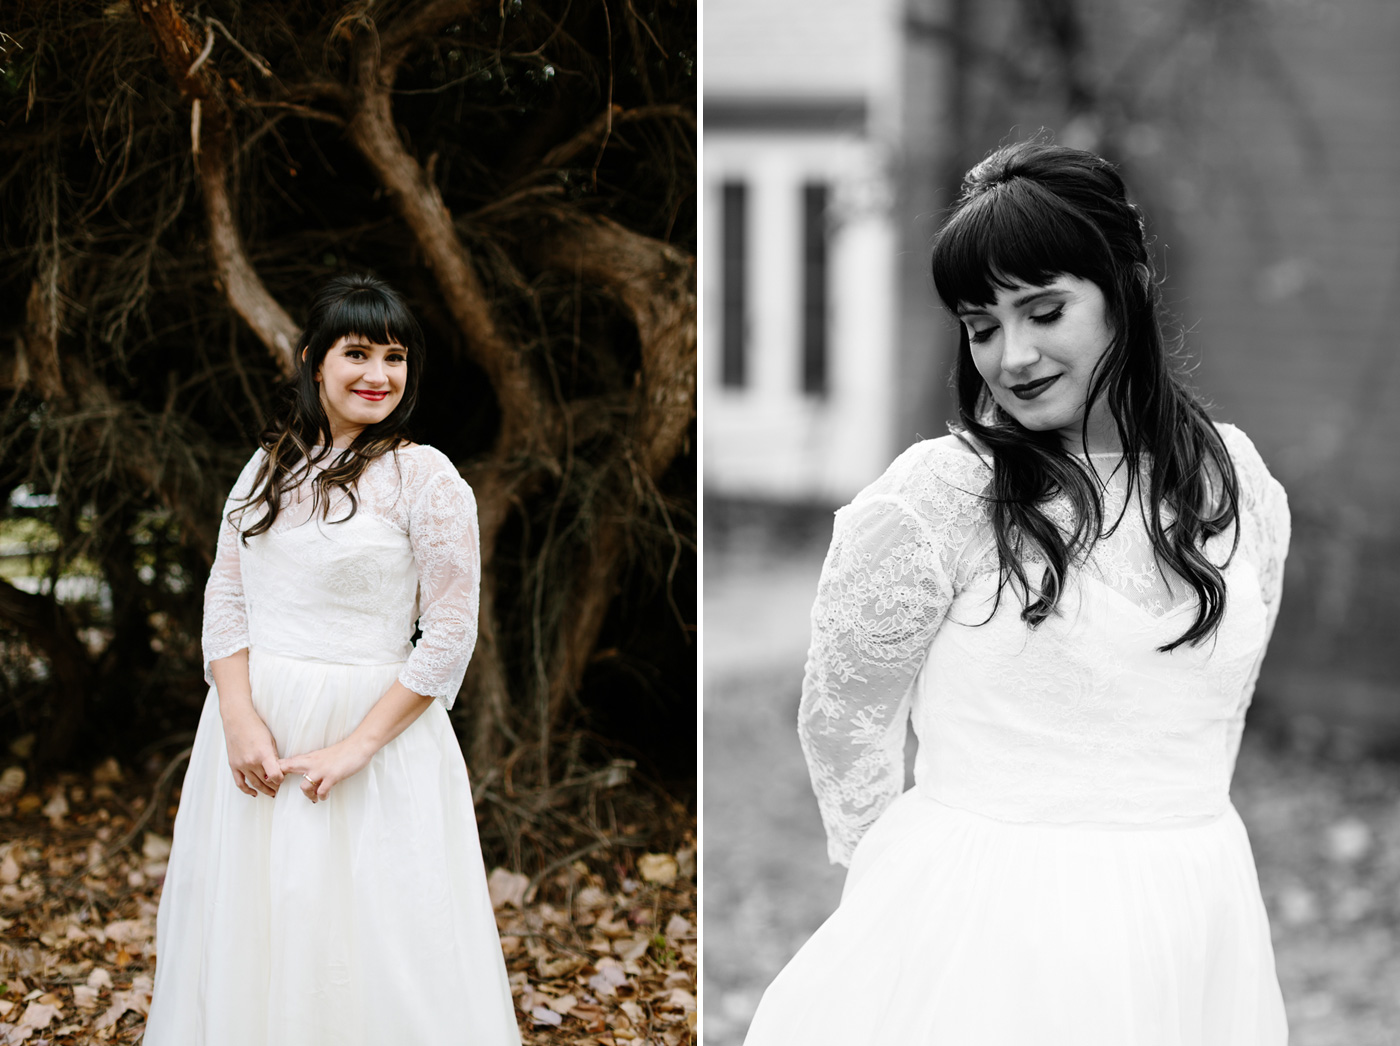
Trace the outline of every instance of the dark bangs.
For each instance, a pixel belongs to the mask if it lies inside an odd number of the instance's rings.
[[[1107,292],[1113,285],[1111,247],[1097,226],[1068,202],[1028,178],[1014,178],[995,185],[963,203],[936,236],[932,250],[931,268],[936,291],[947,308],[955,313],[961,305],[984,306],[994,304],[998,289],[1008,290],[1017,285],[1043,286],[1061,274],[1091,280]]]
[[[356,335],[377,343],[397,343],[409,350],[409,368],[422,367],[423,346],[421,329],[404,302],[396,293],[384,294],[368,288],[362,288],[343,295],[328,303],[323,315],[314,319],[314,330],[309,341],[309,357],[317,361],[342,337]]]

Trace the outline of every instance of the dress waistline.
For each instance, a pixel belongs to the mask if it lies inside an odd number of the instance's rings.
[[[318,657],[308,654],[296,654],[259,647],[250,646],[249,651],[250,662],[254,660],[275,659],[298,663],[347,667],[374,667],[405,664],[406,659],[402,657],[394,657],[376,660],[361,660],[349,661],[343,658],[331,659]]]
[[[1015,827],[1099,831],[1147,831],[1187,829],[1205,827],[1217,823],[1233,809],[1232,804],[1227,800],[1223,809],[1215,813],[1196,815],[1174,816],[1139,822],[1082,820],[1064,821],[1038,820],[1015,820],[948,803],[916,787],[912,790],[923,800],[955,813],[1010,827]]]

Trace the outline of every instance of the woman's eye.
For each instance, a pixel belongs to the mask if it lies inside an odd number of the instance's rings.
[[[1033,322],[1044,325],[1052,324],[1060,318],[1063,312],[1063,306],[1059,306],[1050,312],[1031,316]]]
[[[346,358],[363,358],[363,352],[358,349],[349,349],[345,351]]]
[[[972,343],[977,344],[981,344],[987,342],[996,331],[997,327],[989,327],[979,330],[969,328],[969,338]]]

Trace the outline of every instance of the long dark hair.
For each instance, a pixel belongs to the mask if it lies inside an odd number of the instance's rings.
[[[258,437],[266,453],[256,475],[251,493],[239,511],[263,506],[261,517],[241,532],[244,541],[270,529],[279,512],[284,494],[300,485],[312,471],[314,465],[335,454],[333,462],[314,477],[312,513],[328,514],[333,487],[342,489],[350,499],[350,511],[339,523],[353,516],[359,507],[354,485],[372,461],[408,442],[405,427],[417,399],[424,358],[424,341],[421,329],[402,297],[384,281],[363,274],[338,276],[327,282],[313,298],[308,320],[297,346],[298,373],[290,387],[286,409]],[[387,418],[361,430],[349,447],[337,453],[315,375],[330,348],[343,337],[356,335],[381,344],[396,343],[406,348],[407,366],[403,396]]]
[[[1230,528],[1238,519],[1238,479],[1222,439],[1166,348],[1159,315],[1159,290],[1138,208],[1130,202],[1116,167],[1097,155],[1035,139],[999,148],[965,175],[961,196],[932,246],[932,273],[937,292],[947,309],[994,304],[998,288],[1044,285],[1063,275],[1090,281],[1102,291],[1113,336],[1090,381],[1082,432],[1087,447],[1089,414],[1101,396],[1106,400],[1121,442],[1131,504],[1142,464],[1150,464],[1150,487],[1145,522],[1157,560],[1180,576],[1198,595],[1198,610],[1189,630],[1161,651],[1204,641],[1219,627],[1227,599],[1222,571],[1203,554],[1203,541]],[[1034,627],[1055,611],[1069,565],[1117,526],[1121,516],[1105,532],[1100,480],[1070,454],[1057,433],[1029,431],[996,404],[973,363],[967,329],[961,323],[954,377],[961,437],[972,437],[992,454],[992,480],[988,496],[1004,588],[1013,577],[1026,596],[1022,618]],[[1047,500],[1065,494],[1076,518],[1068,539],[1043,511]],[[1034,551],[1048,563],[1038,593],[1029,585],[1022,558]],[[1161,506],[1168,507],[1175,518],[1163,524]]]

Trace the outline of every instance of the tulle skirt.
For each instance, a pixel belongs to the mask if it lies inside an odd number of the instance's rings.
[[[289,776],[275,798],[247,796],[232,783],[216,694],[211,690],[205,704],[182,792],[157,923],[157,965],[145,1046],[366,1046],[393,1043],[513,1045],[521,1042],[485,878],[465,762],[443,706],[436,701],[356,775],[336,786],[325,801],[312,805]],[[401,664],[334,665],[254,652],[249,665],[255,706],[286,756],[325,747],[347,736],[395,679]]]
[[[854,856],[840,906],[768,988],[749,1031],[746,1046],[855,1046],[878,1043],[958,1046],[1285,1046],[1287,1030],[1267,922],[1247,834],[1233,807],[1211,822],[1174,828],[1118,828],[1011,824],[949,807],[911,791],[895,802],[862,840]]]

